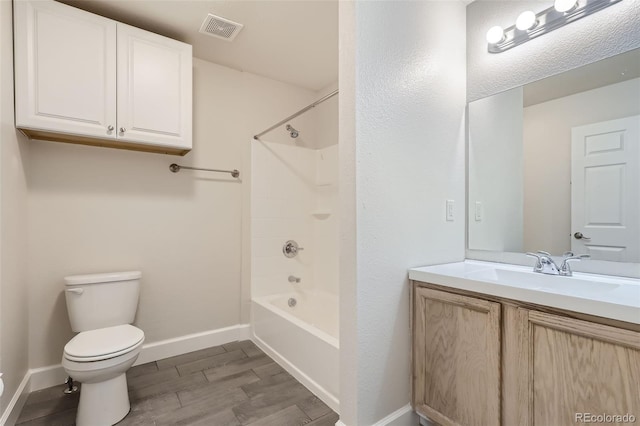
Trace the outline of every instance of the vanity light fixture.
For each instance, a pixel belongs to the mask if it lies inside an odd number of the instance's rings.
[[[520,14],[517,19],[515,25],[518,30],[524,31],[533,29],[537,25],[538,21],[537,21],[535,13],[531,11],[525,11]]]
[[[492,44],[496,44],[504,40],[504,31],[502,27],[500,26],[495,26],[491,28],[487,32],[486,36],[488,43]]]
[[[577,0],[555,0],[554,5],[554,9],[558,12],[564,13],[570,11],[577,6],[578,2]]]
[[[561,27],[567,24],[589,15],[621,1],[622,0],[555,0],[554,5],[536,14],[531,11],[525,11],[519,15],[514,25],[504,29],[498,25],[493,27],[487,32],[488,52],[493,53],[500,53]]]

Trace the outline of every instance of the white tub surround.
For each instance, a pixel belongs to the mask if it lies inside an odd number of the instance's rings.
[[[530,267],[469,260],[466,261],[409,269],[409,279],[457,289],[525,302],[591,315],[633,323],[640,324],[640,280],[574,272],[573,277],[567,277],[534,273]]]
[[[308,295],[300,293],[283,294],[252,299],[252,314],[253,338],[256,344],[324,402],[335,411],[339,412],[339,353],[337,312],[338,308],[337,297],[329,293],[320,293]],[[287,304],[290,298],[296,298],[296,304],[293,308]]]
[[[291,121],[291,126],[299,130],[299,137],[280,139],[285,126],[263,136],[270,140],[251,141],[251,290],[252,340],[267,354],[335,411],[339,411],[338,287],[338,225],[337,210],[338,182],[338,148],[329,130],[335,121],[337,98],[319,106],[319,113],[325,108],[324,115],[305,114]],[[294,243],[304,251],[285,249]],[[313,140],[314,125],[318,127],[318,140]]]

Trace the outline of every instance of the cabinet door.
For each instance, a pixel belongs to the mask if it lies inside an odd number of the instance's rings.
[[[513,393],[528,395],[519,402],[520,419],[525,419],[521,424],[542,426],[553,425],[562,426],[588,422],[577,417],[589,413],[593,415],[620,415],[631,414],[640,417],[640,333],[535,311],[528,311],[522,320],[527,321],[520,328],[528,338],[521,340],[525,346],[520,352],[523,356],[511,362],[518,362],[524,373],[519,376],[522,390]],[[623,424],[615,420],[601,423]]]
[[[457,295],[416,286],[414,307],[413,390],[414,407],[416,411],[443,425],[496,426],[500,425],[500,305],[489,301]]]
[[[116,23],[111,20],[76,9],[54,1],[15,1],[14,5],[15,27],[15,83],[16,127],[103,138],[115,138],[116,112]]]
[[[117,31],[118,35],[118,139],[139,143],[189,149],[192,145],[191,135],[192,117],[192,58],[190,45],[119,23]]]

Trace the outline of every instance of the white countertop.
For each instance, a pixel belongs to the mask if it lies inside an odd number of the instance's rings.
[[[566,277],[534,273],[531,267],[479,261],[465,260],[466,261],[415,268],[409,270],[410,279],[467,291],[479,293],[597,316],[633,323],[640,324],[640,280],[636,279],[574,272],[573,277]]]

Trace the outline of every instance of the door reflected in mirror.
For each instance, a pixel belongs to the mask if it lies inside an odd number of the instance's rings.
[[[468,249],[502,252],[522,252],[544,250],[557,255],[570,251],[579,254],[590,254],[592,259],[636,263],[640,262],[640,50],[635,50],[476,101],[469,104],[468,223]]]

